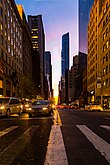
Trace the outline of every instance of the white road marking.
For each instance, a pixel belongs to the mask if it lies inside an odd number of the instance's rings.
[[[6,134],[19,127],[20,126],[12,126],[8,128],[7,128],[2,131],[0,131],[0,137],[1,137]]]
[[[110,144],[108,143],[98,136],[87,127],[84,125],[76,125],[80,130],[87,138],[94,146],[101,154],[102,155],[104,156],[106,160],[110,163]]]
[[[109,131],[110,131],[110,126],[102,125],[99,126],[106,129]]]
[[[67,158],[64,144],[62,135],[61,130],[59,125],[53,125],[52,128],[49,139],[49,143],[48,144],[46,157],[44,165],[68,165],[68,161]]]
[[[104,119],[110,120],[110,118],[106,118]]]
[[[32,126],[29,128],[19,137],[6,148],[0,153],[0,164],[3,165],[8,165],[12,164],[13,161],[19,153],[20,153],[30,140],[32,135],[34,134],[39,126]]]

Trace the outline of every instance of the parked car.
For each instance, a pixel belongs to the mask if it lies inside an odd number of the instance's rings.
[[[87,105],[85,105],[85,110],[90,111],[103,111],[103,108],[100,104],[96,103],[90,103]]]
[[[32,115],[37,116],[35,115],[46,114],[50,114],[52,112],[52,108],[50,102],[51,101],[45,100],[37,100],[33,102],[32,105],[28,108],[26,108],[26,111],[28,114],[30,118]]]
[[[21,115],[21,114],[23,111],[23,107],[21,102],[18,98],[12,97],[3,97],[1,98],[0,99],[0,115],[7,115],[5,116],[10,117],[11,114],[16,114]]]

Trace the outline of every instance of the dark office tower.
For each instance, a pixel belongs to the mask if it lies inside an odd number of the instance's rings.
[[[62,38],[62,46],[61,59],[61,73],[64,78],[66,70],[69,70],[69,33],[67,33],[63,35]]]
[[[79,51],[82,52],[87,53],[87,29],[89,18],[90,10],[94,2],[94,0],[79,0]]]
[[[62,44],[61,59],[61,71],[62,81],[61,79],[62,83],[62,97],[63,99],[61,100],[68,102],[68,77],[69,63],[69,33],[67,33],[63,35],[62,38]]]
[[[45,70],[44,68],[45,72],[45,77],[47,81],[47,86],[45,86],[45,95],[49,97],[46,98],[51,98],[52,94],[52,70],[51,59],[51,55],[50,51],[46,51],[45,53],[44,60],[44,66]],[[47,88],[48,86],[48,90],[47,92]]]
[[[45,44],[45,37],[43,25],[42,19],[42,15],[36,15],[34,16],[28,15],[28,22],[31,32],[31,36],[33,48],[36,53],[37,51],[39,52],[35,54],[38,56],[39,53],[39,59],[38,57],[39,61],[34,65],[39,65],[40,62],[39,74],[40,72],[40,83],[39,85],[40,89],[40,93],[44,98],[44,60]],[[38,74],[37,71],[36,74]]]

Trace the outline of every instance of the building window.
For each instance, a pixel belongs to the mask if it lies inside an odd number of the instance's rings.
[[[107,27],[106,32],[106,36],[107,38],[108,34],[109,31]]]
[[[10,41],[10,34],[8,32],[8,41]]]
[[[3,17],[3,10],[0,6],[0,16]]]
[[[104,89],[106,86],[106,81],[104,79],[103,84]]]
[[[109,82],[107,77],[106,82],[106,87],[110,86],[109,85]]]
[[[103,51],[104,53],[106,49],[106,45],[103,45]]]
[[[109,4],[108,6],[108,1],[106,4],[106,9],[107,11]]]
[[[103,65],[105,62],[105,55],[103,58]]]
[[[110,42],[106,41],[106,49],[108,49],[109,43]]]
[[[106,75],[108,72],[108,66],[106,66]]]
[[[105,67],[103,70],[103,75],[105,75],[106,71]]]
[[[3,46],[3,36],[1,34],[1,43]]]
[[[106,55],[106,61],[108,61],[108,52]]]
[[[108,20],[108,14],[106,17],[106,23]]]
[[[104,41],[106,36],[104,32],[103,37],[103,41]]]
[[[5,23],[7,26],[7,18],[5,14]]]
[[[3,30],[3,24],[1,20],[0,25],[0,30],[4,31]]]
[[[105,20],[103,23],[103,28],[105,25]]]
[[[10,45],[8,45],[8,51],[10,54]]]

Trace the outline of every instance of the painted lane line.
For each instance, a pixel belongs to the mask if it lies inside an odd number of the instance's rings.
[[[0,137],[1,137],[6,134],[19,127],[20,126],[12,126],[8,128],[7,128],[2,131],[0,131]]]
[[[110,163],[110,144],[108,143],[98,136],[87,127],[84,125],[76,125],[80,130],[87,138],[94,146],[101,154],[102,155],[104,156],[106,160]]]
[[[58,110],[53,110],[53,114],[54,120],[53,119],[54,123],[54,124],[58,124],[58,125],[62,126],[62,124],[60,116]]]
[[[48,145],[47,150],[46,157],[44,165],[68,165],[68,161],[67,158],[64,144],[62,135],[61,130],[59,125],[53,125],[52,127],[52,131],[51,129]]]
[[[110,131],[110,126],[102,125],[99,126],[103,128],[104,128],[109,131]]]
[[[110,118],[106,118],[104,119],[110,120]]]
[[[8,165],[12,164],[13,161],[22,150],[23,150],[30,140],[32,136],[36,131],[39,126],[32,126],[29,128],[19,137],[6,148],[0,153],[0,164],[3,165]]]

